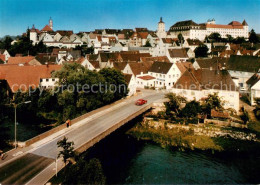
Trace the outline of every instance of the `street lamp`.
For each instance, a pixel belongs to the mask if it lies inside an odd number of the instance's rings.
[[[18,105],[31,103],[31,101],[25,101],[27,102],[17,103],[19,104],[14,103],[10,103],[14,106],[15,112],[15,123],[14,121],[15,127],[15,140],[14,145],[15,143],[15,150],[17,147],[17,138],[16,140],[17,136],[17,127],[16,116],[17,118],[16,114],[16,110]]]

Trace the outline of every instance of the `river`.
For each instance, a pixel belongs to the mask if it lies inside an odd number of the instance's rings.
[[[87,151],[87,156],[91,158],[95,157],[101,160],[106,178],[107,184],[214,184],[230,184],[253,183],[260,183],[259,173],[260,169],[260,158],[254,155],[221,154],[212,154],[207,152],[195,151],[187,151],[183,152],[173,148],[163,148],[150,142],[138,141],[125,133],[134,123],[129,123],[128,125],[118,130],[103,140]]]

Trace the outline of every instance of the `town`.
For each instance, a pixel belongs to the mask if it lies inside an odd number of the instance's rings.
[[[10,178],[0,176],[0,182],[9,184],[16,183],[42,184],[47,182],[55,176],[55,171],[50,170],[49,175],[42,170],[49,168],[63,170],[62,162],[66,164],[72,156],[59,153],[57,159],[57,150],[52,150],[57,145],[62,148],[64,143],[73,148],[74,143],[66,140],[73,138],[78,153],[84,152],[121,126],[140,115],[145,115],[141,123],[128,131],[135,138],[154,141],[163,145],[195,150],[225,151],[226,148],[216,144],[202,144],[200,137],[215,138],[229,138],[243,142],[250,142],[250,146],[259,143],[260,95],[260,35],[254,31],[254,25],[248,25],[247,20],[231,20],[227,23],[220,23],[212,17],[203,23],[199,23],[195,20],[187,20],[165,23],[163,17],[158,17],[157,29],[153,30],[143,27],[120,29],[97,29],[90,31],[83,31],[76,33],[72,30],[56,30],[55,25],[60,24],[50,17],[46,19],[46,25],[31,25],[16,37],[5,36],[0,40],[0,84],[1,88],[0,121],[4,122],[13,115],[13,108],[15,108],[15,140],[6,138],[4,131],[0,135],[2,139],[0,145],[8,150],[10,145],[20,152],[13,151],[6,157],[6,161],[29,151],[30,155],[38,155],[46,157],[39,166],[34,168],[35,179],[30,173],[21,180],[18,173],[7,172]],[[16,118],[17,114],[21,122],[26,122],[47,129],[34,135],[22,141],[16,138]],[[3,163],[0,169],[7,170],[9,165]],[[69,184],[73,182],[68,175],[65,182]],[[98,126],[104,124],[104,120],[108,121],[105,129]],[[187,130],[192,130],[193,135],[187,139],[189,134]],[[55,141],[64,134],[64,140]],[[64,169],[75,170],[73,165]],[[235,144],[226,149],[234,150]],[[105,179],[98,177],[103,179],[96,184],[103,184]],[[93,121],[93,128],[87,125]],[[244,150],[239,146],[235,151]],[[171,25],[167,31],[165,24]],[[183,138],[180,143],[177,136]],[[166,138],[175,138],[170,142]],[[83,162],[75,160],[73,164]],[[60,156],[64,156],[62,160],[58,161]],[[176,137],[170,134],[171,129]],[[82,142],[86,134],[88,138]],[[27,157],[23,161],[32,160]],[[78,181],[80,185],[86,181]],[[49,142],[45,147],[43,142]],[[29,146],[39,146],[33,149]],[[72,130],[67,132],[66,128]]]

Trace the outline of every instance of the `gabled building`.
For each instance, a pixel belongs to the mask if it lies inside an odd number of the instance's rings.
[[[173,92],[179,95],[186,97],[190,101],[194,99],[198,101],[206,98],[210,94],[217,93],[220,98],[224,101],[223,108],[231,108],[237,111],[239,110],[239,93],[237,88],[230,75],[226,70],[222,70],[198,69],[187,69],[182,75],[173,86]]]
[[[247,83],[248,91],[249,98],[251,105],[255,105],[256,104],[255,100],[256,98],[260,98],[260,75],[259,73],[255,73],[252,77],[248,79],[246,83]]]
[[[233,21],[228,24],[229,25],[216,24],[214,19],[210,20],[206,21],[208,22],[202,24],[198,24],[191,20],[181,21],[180,21],[176,23],[172,26],[170,27],[169,32],[173,38],[177,38],[179,34],[182,34],[185,39],[198,39],[202,41],[204,40],[206,36],[210,35],[212,33],[218,32],[221,36],[221,37],[226,39],[227,35],[231,35],[233,38],[242,37],[248,38],[248,25],[245,20],[244,20],[242,24],[241,23],[237,21]]]
[[[187,48],[178,48],[174,49],[168,49],[168,52],[166,54],[167,57],[169,58],[170,62],[174,63],[177,62],[184,62],[191,58],[194,58],[195,56],[194,52],[191,49]]]
[[[53,85],[59,80],[55,78],[52,78],[52,73],[55,71],[60,70],[62,66],[58,65],[35,65],[33,66],[29,65],[25,66],[13,65],[1,65],[0,68],[0,79],[4,80],[6,81],[11,92],[14,93],[20,90],[23,92],[29,91],[29,87],[30,88],[34,89],[38,87],[49,88]]]
[[[247,80],[253,76],[254,74],[259,72],[260,66],[260,58],[256,56],[238,56],[232,55],[229,59],[226,66],[229,73],[232,77],[238,79],[238,83],[240,87],[240,88],[245,90],[247,87]]]
[[[34,56],[26,56],[22,57],[10,57],[7,63],[7,64],[14,65],[24,66],[29,65],[34,65],[32,66],[39,65],[43,65],[37,60],[36,60]]]
[[[4,62],[7,62],[10,57],[11,57],[9,53],[6,49],[0,49],[0,54],[5,56],[5,57],[1,59],[4,59]]]

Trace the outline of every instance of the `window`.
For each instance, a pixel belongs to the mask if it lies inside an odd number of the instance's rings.
[[[49,79],[46,79],[46,82],[49,82]]]
[[[40,79],[40,82],[42,82],[42,79]]]
[[[52,79],[52,81],[55,81],[55,79]]]

